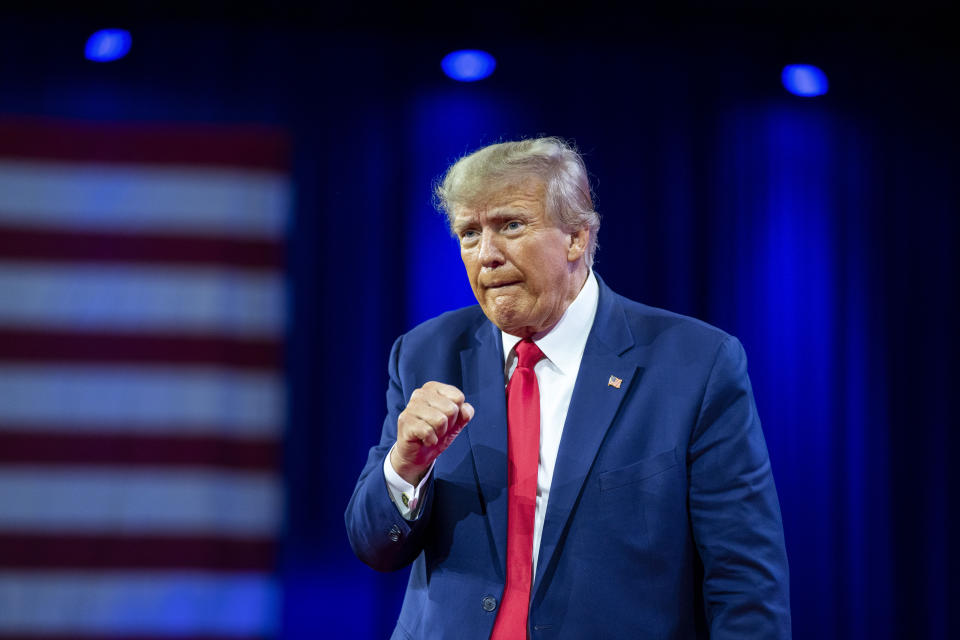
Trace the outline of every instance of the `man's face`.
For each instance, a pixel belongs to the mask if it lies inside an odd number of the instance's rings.
[[[454,208],[453,228],[460,242],[461,256],[473,291],[486,316],[502,330],[510,334],[526,337],[549,330],[558,322],[583,285],[587,272],[584,257],[589,231],[583,230],[571,234],[556,226],[545,211],[545,186],[541,181],[530,179],[500,189],[474,203]]]

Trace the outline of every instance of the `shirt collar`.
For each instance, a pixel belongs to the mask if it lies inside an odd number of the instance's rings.
[[[576,375],[585,345],[596,314],[599,296],[599,287],[595,276],[590,269],[586,281],[574,301],[570,304],[557,324],[547,333],[533,340],[549,360],[565,375]],[[512,350],[522,338],[501,331],[505,368],[513,354]]]

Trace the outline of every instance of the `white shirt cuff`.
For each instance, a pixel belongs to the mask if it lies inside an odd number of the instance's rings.
[[[422,491],[430,477],[435,461],[431,465],[427,472],[416,487],[400,477],[390,462],[390,452],[384,459],[383,471],[389,493],[392,500],[403,518],[409,521],[417,520],[421,505],[420,501]]]

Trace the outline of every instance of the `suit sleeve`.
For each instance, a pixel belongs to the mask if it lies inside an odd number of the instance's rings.
[[[788,567],[779,505],[769,460],[746,368],[746,358],[740,342],[728,336],[720,346],[706,384],[703,400],[689,448],[690,508],[693,532],[704,569],[703,595],[711,639],[782,639],[791,637]]]
[[[432,480],[423,489],[419,518],[411,521],[404,519],[391,499],[383,473],[384,460],[397,438],[397,420],[407,401],[400,373],[402,335],[394,344],[390,355],[387,400],[388,411],[384,422],[379,443],[370,450],[366,464],[359,478],[345,513],[345,523],[350,544],[358,558],[377,571],[392,571],[408,566],[422,551],[422,541],[429,519],[432,502]]]

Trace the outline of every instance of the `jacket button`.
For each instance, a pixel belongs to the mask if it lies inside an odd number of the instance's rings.
[[[388,538],[392,541],[397,543],[400,539],[401,535],[401,531],[397,525],[393,525],[388,533]]]
[[[481,603],[484,610],[488,612],[491,612],[496,609],[497,603],[496,599],[492,596],[488,595],[483,597]]]

